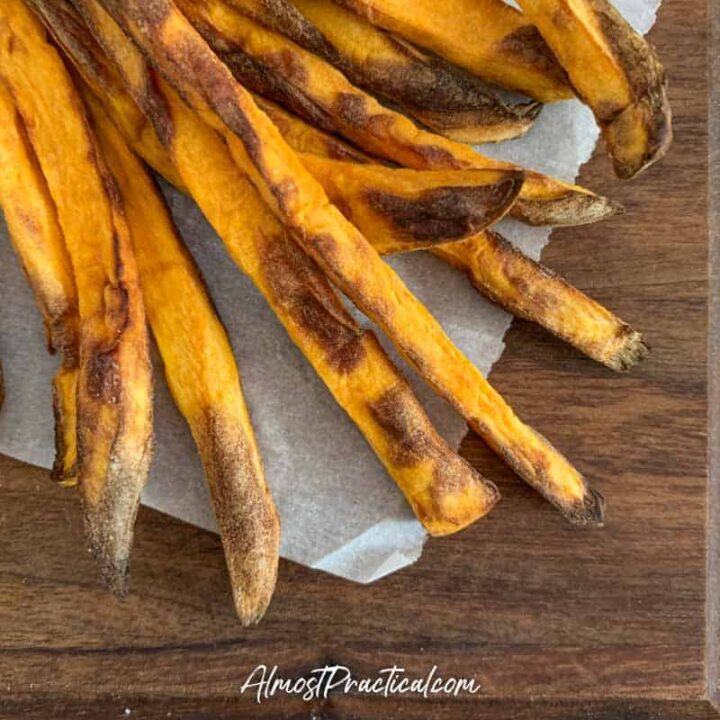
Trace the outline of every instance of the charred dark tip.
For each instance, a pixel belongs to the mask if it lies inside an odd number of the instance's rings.
[[[585,496],[582,501],[574,504],[568,508],[563,508],[563,516],[572,524],[579,527],[603,527],[605,519],[605,500],[602,494],[593,488],[588,486]]]

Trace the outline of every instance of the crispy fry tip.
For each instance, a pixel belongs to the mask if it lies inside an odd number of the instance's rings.
[[[603,495],[592,487],[588,487],[586,494],[582,501],[574,504],[570,507],[562,509],[563,516],[573,525],[580,527],[591,527],[600,528],[604,526],[605,516],[605,500]]]
[[[625,208],[621,203],[606,197],[584,192],[572,192],[558,198],[537,200],[532,198],[519,198],[513,208],[513,216],[525,223],[532,226],[578,226],[596,223],[614,216],[624,214]]]
[[[237,591],[237,586],[235,581],[232,582],[233,592],[233,597],[236,613],[243,627],[247,628],[256,626],[264,616],[270,604],[272,597],[272,592],[257,598],[250,598],[246,593]]]
[[[109,590],[120,600],[124,600],[128,594],[128,580],[129,558],[132,541],[132,530],[129,536],[123,532],[118,533],[108,532],[106,517],[104,513],[98,510],[92,511],[85,510],[85,533],[89,548],[100,568],[102,579]]]
[[[627,327],[624,341],[613,355],[608,360],[606,364],[610,368],[618,372],[627,372],[634,366],[646,358],[650,351],[650,347],[646,342],[640,333]]]

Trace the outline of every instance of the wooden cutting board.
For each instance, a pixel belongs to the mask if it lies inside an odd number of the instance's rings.
[[[365,588],[283,561],[276,597],[261,627],[245,632],[234,619],[218,538],[143,508],[139,515],[130,600],[120,605],[101,588],[95,566],[85,552],[76,495],[52,486],[45,472],[0,458],[0,716],[122,718],[487,718],[491,720],[650,719],[696,720],[720,716],[712,706],[718,666],[718,522],[720,491],[714,486],[708,503],[708,91],[706,50],[710,25],[705,0],[665,0],[652,37],[668,67],[678,139],[667,161],[628,185],[613,179],[608,160],[599,153],[583,174],[583,183],[626,204],[627,215],[597,226],[557,232],[544,256],[545,262],[645,332],[653,348],[651,358],[629,376],[615,376],[529,324],[516,322],[492,379],[524,418],[557,442],[608,498],[608,523],[604,531],[575,531],[471,438],[464,444],[467,455],[500,484],[505,500],[490,517],[456,537],[430,542],[417,565]],[[239,688],[254,666],[263,663],[294,677],[327,663],[344,664],[362,676],[396,664],[412,675],[425,675],[434,664],[444,676],[474,676],[483,685],[480,694],[433,701],[336,696],[314,704],[280,696],[259,706]]]

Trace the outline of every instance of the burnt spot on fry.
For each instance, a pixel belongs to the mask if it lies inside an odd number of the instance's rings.
[[[424,462],[432,462],[432,482],[427,486],[428,497],[422,503],[415,498],[409,498],[418,517],[430,527],[436,519],[442,518],[446,533],[448,525],[458,528],[467,524],[468,520],[467,512],[472,508],[477,511],[476,500],[466,506],[453,504],[457,498],[476,494],[482,497],[482,514],[488,512],[500,498],[497,488],[478,473],[459,455],[451,451],[425,418],[409,386],[404,381],[384,392],[377,400],[368,403],[368,408],[373,419],[381,429],[389,445],[389,452],[393,463],[399,468],[414,468]],[[456,507],[454,513],[449,507]]]
[[[363,279],[351,281],[347,277],[342,269],[345,256],[337,239],[331,233],[320,233],[307,238],[304,242],[308,247],[313,249],[313,254],[322,258],[321,266],[331,280],[348,296],[357,295],[361,296],[365,299],[361,308],[366,315],[385,319],[389,319],[393,314],[392,304],[382,297],[378,296],[370,297],[364,292]],[[376,252],[367,242],[353,243],[355,260],[359,267],[365,267],[372,261],[372,257]],[[363,256],[368,258],[367,264]]]
[[[355,94],[342,92],[338,94],[333,107],[334,112],[346,123],[352,127],[361,129],[365,127],[370,117],[366,109],[365,100],[362,96]]]
[[[345,162],[352,162],[358,164],[367,164],[371,161],[367,156],[341,140],[328,135],[326,147],[327,155],[329,159]]]
[[[120,216],[124,216],[124,206],[121,194],[114,178],[107,168],[104,167],[104,163],[98,163],[101,177],[106,195],[114,212]],[[115,245],[117,248],[117,234]]]
[[[424,168],[441,170],[446,169],[462,169],[468,167],[467,163],[452,154],[449,150],[435,145],[414,143],[416,144],[405,144],[405,150],[414,154],[420,159],[421,163],[419,166]]]
[[[121,387],[121,380],[116,360],[112,351],[108,352],[95,352],[88,358],[85,373],[85,384],[88,395],[94,400],[110,404],[116,404],[120,401]]]
[[[275,31],[283,34],[305,49],[335,65],[342,64],[342,58],[334,47],[317,28],[304,17],[291,3],[284,0],[262,0],[265,11],[264,16],[258,20],[267,24]]]
[[[298,194],[298,187],[293,179],[288,179],[281,182],[271,185],[272,192],[284,216],[288,216]]]
[[[589,486],[587,493],[582,502],[575,505],[565,510],[564,514],[567,519],[574,525],[582,527],[588,526],[593,527],[601,527],[604,525],[605,507],[605,500],[603,495],[598,491]]]
[[[280,72],[263,61],[249,55],[237,48],[231,51],[218,53],[222,59],[231,70],[234,76],[249,89],[288,108],[311,123],[329,132],[334,131],[334,126],[326,114],[303,90],[301,84],[292,82]]]
[[[662,85],[665,80],[664,71],[654,53],[645,40],[629,27],[626,20],[608,3],[603,0],[592,0],[591,4],[605,40],[624,71],[634,96],[639,97],[645,94],[648,90],[648,84],[654,81]]]
[[[568,84],[567,75],[551,51],[537,28],[531,25],[525,25],[504,37],[497,47],[499,53],[515,59],[521,59],[527,66],[539,68],[555,79],[561,84]]]
[[[129,307],[129,297],[127,289],[122,285],[106,285],[103,291],[104,314],[103,318],[108,334],[106,345],[102,350],[107,352],[113,349],[118,340],[127,327],[130,320]],[[122,274],[122,265],[119,259],[117,265],[118,274]]]
[[[189,18],[195,28],[233,73],[234,77],[250,90],[276,102],[290,109],[310,122],[327,131],[333,131],[334,127],[322,110],[302,89],[308,80],[306,67],[297,60],[295,54],[286,49],[260,56],[255,56],[248,53],[239,45],[226,37],[214,27],[197,16]]]
[[[169,148],[172,146],[174,135],[174,125],[170,110],[160,92],[156,86],[154,77],[151,77],[145,89],[143,102],[142,103],[143,111],[150,120],[155,132],[164,148]]]
[[[111,12],[114,8],[114,13],[116,18],[125,16],[134,24],[149,26],[159,31],[167,19],[170,15],[171,9],[170,5],[162,0],[102,0],[102,2]]]
[[[493,185],[439,188],[425,191],[415,198],[408,198],[372,188],[365,191],[365,196],[370,206],[384,217],[388,218],[399,230],[416,240],[429,242],[439,239],[459,239],[478,232],[503,214],[518,194],[522,183],[522,175]]]
[[[92,37],[87,31],[75,10],[69,5],[50,2],[43,0],[29,0],[29,4],[40,14],[45,22],[45,27],[54,35],[57,42],[69,50],[73,60],[86,67],[89,73],[99,79],[104,79],[104,69],[97,59],[97,48]]]
[[[349,374],[364,360],[366,352],[363,345],[364,331],[349,315],[311,258],[306,256],[293,240],[283,234],[268,241],[262,260],[264,271],[274,302],[286,309],[301,331],[311,336],[324,350],[327,362],[340,374]]]
[[[239,106],[234,81],[226,75],[216,57],[210,53],[197,51],[198,39],[190,34],[184,34],[182,40],[173,47],[175,56],[173,61],[181,68],[189,83],[198,88],[204,88],[204,98],[221,118],[232,132],[239,137],[251,161],[258,167],[263,167],[262,143],[250,120]]]
[[[375,422],[379,425],[390,442],[393,461],[398,467],[413,467],[434,455],[434,448],[427,433],[418,430],[417,421],[417,405],[407,385],[398,384],[373,402],[368,403],[368,408]]]
[[[308,80],[308,74],[306,66],[298,60],[296,54],[285,48],[264,56],[277,71],[292,84],[302,86],[306,85]]]

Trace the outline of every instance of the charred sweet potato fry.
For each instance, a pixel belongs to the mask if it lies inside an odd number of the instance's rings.
[[[316,264],[303,253],[272,214],[246,176],[229,155],[224,139],[192,112],[169,85],[148,73],[147,77],[136,76],[128,89],[159,130],[171,129],[163,135],[168,150],[190,192],[224,242],[231,257],[256,284],[292,338],[344,410],[349,414],[407,499],[420,521],[432,535],[446,535],[460,530],[486,514],[500,498],[496,488],[448,446],[437,433],[402,374],[388,358],[373,333],[361,328],[347,311]],[[122,66],[135,51],[128,39],[122,46],[101,30],[108,17],[93,26],[113,60]],[[105,12],[94,3],[93,12],[100,16]]]
[[[664,156],[672,141],[671,112],[667,97],[665,72],[652,46],[636,32],[608,0],[519,0],[527,16],[536,26],[566,71],[576,92],[593,111],[602,131],[607,149],[614,162],[615,173],[621,178],[631,178]]]
[[[80,317],[79,355],[80,365],[77,389],[78,478],[84,502],[86,531],[91,549],[99,561],[104,577],[115,593],[124,594],[135,517],[152,452],[152,382],[145,319],[135,261],[117,187],[105,165],[76,90],[55,48],[48,43],[43,28],[22,0],[5,0],[0,6],[0,73],[11,90],[54,202],[75,275]]]
[[[444,0],[441,6],[432,0],[415,0],[411,3],[401,0],[334,0],[339,4],[358,13],[374,24],[432,52],[494,84],[523,93],[544,103],[571,98],[573,94],[564,71],[529,19],[502,0]]]
[[[384,167],[380,165],[360,164],[333,161],[314,155],[301,155],[302,163],[322,185],[329,198],[366,237],[371,238],[374,248],[381,253],[395,252],[399,246],[406,251],[423,248],[467,238],[482,231],[502,219],[515,201],[522,187],[523,174],[515,171],[469,171],[425,172]]]
[[[371,96],[350,83],[340,71],[286,38],[269,30],[217,0],[180,0],[179,6],[243,85],[282,104],[324,130],[338,133],[372,155],[384,158],[406,167],[423,170],[476,169],[520,169],[508,163],[484,157],[468,146],[419,128],[405,116],[381,105]],[[561,182],[533,171],[526,171],[526,180],[520,198],[513,206],[512,215],[532,225],[577,225],[597,221],[617,213],[619,206],[582,188]]]
[[[434,254],[467,274],[471,282],[481,293],[513,314],[524,319],[536,322],[586,355],[616,371],[626,371],[646,356],[648,349],[640,334],[604,307],[551,271],[526,256],[496,232],[487,231],[464,241],[445,245],[433,249]]]
[[[382,30],[358,15],[328,0],[276,0],[272,3],[258,3],[254,0],[234,0],[233,4],[263,24],[280,33],[339,68],[353,83],[401,108],[403,112],[435,131],[459,141],[473,143],[495,142],[520,136],[530,129],[542,106],[534,101],[513,106],[502,101],[494,90],[481,79]],[[305,18],[291,23],[286,21],[299,9]],[[318,30],[322,39],[316,38]]]
[[[223,132],[233,157],[292,235],[352,302],[384,331],[407,360],[436,391],[454,405],[474,428],[521,477],[552,501],[572,522],[585,525],[603,522],[603,497],[591,489],[575,468],[544,438],[521,421],[481,374],[452,343],[437,322],[359,232],[327,199],[326,194],[284,140],[270,119],[259,110],[250,96],[170,0],[158,0],[150,7],[139,0],[102,0],[102,4],[117,18],[157,67],[170,79],[205,120]]]
[[[32,289],[45,325],[48,351],[61,354],[61,365],[53,380],[53,398],[56,454],[52,477],[67,486],[77,482],[76,390],[79,367],[78,346],[78,302],[73,271],[54,205],[30,143],[22,120],[4,83],[0,80],[0,206],[4,213],[10,237]]]
[[[87,99],[105,156],[120,188],[133,241],[148,319],[164,364],[167,381],[175,402],[189,425],[203,462],[223,544],[237,612],[244,625],[254,624],[262,617],[271,599],[277,576],[280,530],[279,521],[264,475],[260,453],[244,398],[231,345],[197,268],[178,234],[160,193],[136,156],[131,152],[117,129],[89,92]]]
[[[465,273],[476,288],[489,299],[517,316],[537,323],[593,359],[617,371],[626,371],[647,354],[648,349],[641,335],[601,305],[551,271],[526,256],[495,232],[482,232],[462,241],[429,248],[432,253]],[[323,132],[316,129],[311,143],[306,141],[305,122],[285,112],[281,130],[293,149],[300,153],[304,163],[324,186],[331,198],[352,222],[356,219],[348,212],[343,185],[333,178],[331,155],[323,149],[329,147],[329,140],[322,141]],[[373,245],[382,254],[404,253],[408,248],[406,243],[396,241],[389,235],[367,234]],[[321,163],[307,163],[307,153],[326,157],[327,168]]]

